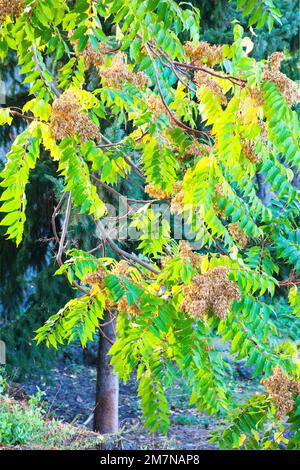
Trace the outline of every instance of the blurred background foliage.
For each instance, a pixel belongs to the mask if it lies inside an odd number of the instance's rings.
[[[8,368],[17,376],[36,372],[45,373],[55,359],[56,353],[41,346],[37,347],[33,340],[34,332],[49,316],[59,310],[75,292],[64,278],[53,276],[57,268],[54,255],[55,247],[51,225],[51,217],[57,201],[59,182],[55,175],[55,169],[47,154],[43,154],[36,168],[33,172],[27,195],[28,199],[26,233],[22,244],[17,250],[14,243],[3,238],[4,229],[0,227],[0,338],[6,342]],[[247,17],[243,17],[241,12],[236,9],[236,1],[218,0],[191,0],[190,3],[201,9],[201,39],[215,44],[230,43],[233,39],[232,21],[235,19],[241,23],[254,43],[253,55],[258,59],[264,59],[274,51],[283,50],[285,54],[285,60],[282,64],[282,71],[295,81],[299,79],[298,61],[299,41],[299,27],[300,13],[298,0],[279,0],[275,3],[282,13],[282,25],[275,24],[270,33],[267,26],[253,31],[247,24]],[[6,84],[6,105],[22,108],[27,96],[26,90],[18,73],[18,68],[14,57],[10,55],[4,64],[0,64],[0,79]],[[73,213],[71,227],[72,239],[78,248],[89,249],[98,244],[93,224],[88,219]],[[24,124],[21,120],[15,119],[13,132],[6,127],[0,127],[0,167],[4,165],[5,154],[18,132]],[[117,126],[112,121],[105,133],[113,140],[120,138]],[[139,197],[136,187],[122,188],[123,195],[128,190],[133,197]],[[91,75],[90,80],[96,80]],[[280,297],[280,302],[286,303]],[[58,217],[58,231],[60,222]]]
[[[237,9],[237,1],[233,0],[229,2],[222,0],[205,0],[200,2],[196,0],[189,2],[198,7],[201,2],[201,26],[202,39],[212,43],[220,44],[232,42],[233,38],[232,20],[235,19],[239,21],[248,33],[254,43],[254,48],[251,54],[258,60],[263,60],[275,51],[285,51],[285,60],[282,64],[282,71],[294,80],[299,80],[299,34],[300,12],[298,0],[278,0],[274,2],[282,14],[281,21],[281,25],[275,22],[272,30],[270,33],[266,24],[261,28],[252,30],[247,26],[247,17],[242,17],[242,11]]]

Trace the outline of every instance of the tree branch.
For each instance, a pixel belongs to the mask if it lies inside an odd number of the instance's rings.
[[[207,131],[202,131],[195,129],[192,128],[188,126],[178,119],[175,115],[170,109],[164,97],[161,87],[159,79],[159,75],[157,66],[153,57],[152,52],[150,48],[148,43],[146,41],[145,46],[147,51],[153,65],[156,84],[158,89],[159,94],[161,98],[163,104],[167,112],[171,119],[172,120],[181,128],[188,132],[195,133],[193,134],[206,135],[210,133]]]
[[[25,120],[32,121],[39,120],[36,118],[31,116],[25,115],[17,111],[15,111],[11,109],[10,109],[9,113],[13,116],[19,117]]]
[[[139,169],[129,157],[121,150],[119,151],[122,153],[123,157],[130,167],[131,167],[135,174],[143,180],[145,181],[146,179],[145,177]],[[108,145],[113,146],[115,145],[106,137],[102,134],[101,135],[102,140],[108,144]]]
[[[130,198],[125,195],[123,195],[113,188],[104,182],[102,182],[99,178],[92,174],[91,173],[91,177],[95,182],[114,194],[119,197],[122,198],[126,199],[126,201],[134,203],[143,204],[149,204],[158,203],[164,201],[168,201],[170,200],[166,198],[164,199],[152,199],[146,200]]]
[[[50,86],[51,90],[52,90],[56,97],[58,97],[60,96],[60,92],[53,81],[53,80],[50,81],[45,77],[43,68],[40,62],[38,55],[38,51],[35,44],[31,47],[33,54],[33,59],[36,65],[36,67],[39,72],[42,79],[47,86]]]
[[[61,238],[58,237],[55,220],[64,201],[66,196],[66,193],[62,196],[59,202],[57,207],[56,207],[52,216],[52,227],[55,238],[59,246],[58,252],[56,256],[56,260],[59,266],[62,266],[63,262],[62,261],[62,256],[65,249],[65,240],[67,235],[67,231],[69,223],[71,211],[71,201],[72,203],[71,195],[71,191],[68,198],[67,208],[64,222],[62,232]],[[90,292],[79,285],[76,281],[72,281],[72,285],[77,289],[82,292],[86,295],[90,295]],[[65,277],[69,278],[67,274],[68,273],[64,272]]]
[[[56,259],[60,267],[62,264],[62,255],[64,251],[65,247],[65,242],[70,218],[72,203],[72,194],[73,193],[69,192],[66,211],[65,218],[63,225],[61,238],[59,243],[59,247]]]
[[[159,271],[152,266],[146,262],[142,260],[135,255],[127,252],[119,247],[118,246],[107,234],[101,222],[102,221],[97,220],[96,225],[100,232],[103,240],[104,241],[121,257],[124,258],[134,261],[134,262],[139,264],[148,270],[155,274],[159,274]]]

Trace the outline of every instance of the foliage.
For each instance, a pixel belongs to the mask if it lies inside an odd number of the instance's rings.
[[[2,173],[4,225],[9,237],[21,243],[26,215],[26,190],[30,171],[36,163],[42,148],[48,153],[62,178],[62,193],[68,195],[64,223],[58,241],[59,271],[83,294],[71,300],[37,331],[36,340],[55,347],[79,338],[83,346],[94,337],[105,308],[117,313],[117,342],[111,347],[112,363],[123,381],[136,369],[145,423],[152,430],[168,431],[169,407],[165,392],[179,373],[192,388],[191,400],[199,409],[232,421],[232,428],[223,432],[219,444],[232,448],[275,445],[264,427],[271,421],[271,432],[284,432],[274,406],[267,395],[254,396],[238,410],[226,380],[231,368],[218,348],[218,341],[231,343],[230,353],[236,361],[246,360],[248,365],[255,364],[253,377],[268,378],[278,365],[291,379],[299,379],[295,342],[272,300],[280,290],[290,287],[289,304],[285,306],[289,322],[296,322],[298,314],[298,256],[299,195],[293,182],[299,167],[298,130],[297,113],[291,106],[297,99],[295,85],[279,71],[279,55],[271,56],[267,64],[250,56],[254,44],[238,23],[233,26],[233,42],[222,46],[210,45],[199,41],[199,11],[186,4],[179,6],[175,1],[151,0],[143,2],[110,0],[104,3],[82,0],[75,2],[28,2],[28,8],[15,19],[7,18],[1,26],[0,56],[4,59],[9,50],[16,54],[25,83],[30,86],[28,99],[22,111],[27,127],[20,133],[7,156],[8,161]],[[103,189],[118,195],[115,184],[129,181],[143,190],[143,200],[127,200],[130,223],[137,233],[137,240],[121,248],[104,229],[105,208],[109,201]],[[68,251],[62,264],[71,213],[91,215],[104,245],[108,245],[114,258],[104,252],[101,256],[76,248]],[[59,143],[51,131],[51,116],[55,101],[65,90],[74,94],[87,128],[81,129],[82,140],[76,132],[71,110],[61,114],[61,131],[67,134]],[[280,15],[273,1],[238,2],[251,26],[262,27],[266,21],[270,29]],[[178,216],[183,217],[196,249],[176,240],[175,232]],[[105,131],[108,120],[114,119],[123,136],[120,141],[111,143]],[[260,196],[260,175],[271,186],[272,197],[268,206]],[[197,290],[207,273],[223,273],[223,279],[213,276],[219,284]],[[91,124],[100,126],[102,140],[100,144],[87,136]],[[13,108],[1,110],[2,123],[10,125],[15,113]],[[96,87],[91,87],[88,78],[90,65],[99,74]],[[290,411],[292,426],[298,421],[296,413]],[[156,210],[154,203],[158,200],[167,205]],[[242,295],[232,295],[233,285]],[[186,305],[187,291],[193,305]],[[131,206],[135,202],[141,205],[139,210]],[[114,220],[123,220],[121,212]],[[230,278],[224,284],[224,272]],[[294,437],[287,445],[293,447]],[[115,257],[124,258],[118,264]]]
[[[273,422],[273,415],[272,404],[266,395],[256,395],[254,398],[244,404],[243,407],[232,416],[232,421],[229,426],[222,430],[221,437],[218,432],[213,432],[214,436],[211,441],[219,441],[221,449],[241,449],[248,450],[252,449],[261,450],[279,450],[286,447],[290,450],[299,449],[299,412],[297,409],[299,401],[299,396],[296,400],[296,412],[291,415],[288,421],[289,425],[287,430],[286,424]]]
[[[1,393],[5,392],[6,385],[5,379],[0,370],[0,401],[1,405],[0,410],[0,440],[1,444],[6,444],[13,445],[26,443],[30,441],[34,441],[39,439],[39,437],[44,430],[43,415],[43,410],[37,406],[41,396],[41,392],[38,392],[36,396],[31,399],[29,406],[23,407],[20,403],[15,403],[7,397]]]
[[[299,79],[298,61],[299,49],[299,12],[297,0],[278,0],[275,5],[281,12],[280,22],[275,21],[271,31],[268,30],[268,25],[266,24],[257,30],[252,30],[251,38],[254,44],[253,55],[257,60],[262,60],[277,50],[281,50],[285,51],[285,58],[282,67],[283,71],[291,78],[295,80]],[[233,18],[237,19],[243,27],[247,28],[247,18],[243,17],[243,9],[236,10],[237,2],[233,1],[228,4],[227,0],[222,1],[216,0],[212,0],[209,2],[204,2],[201,8],[201,19],[202,17],[201,30],[203,39],[213,43],[226,43],[231,42],[233,38],[231,22]],[[191,2],[197,6],[197,2]]]
[[[46,410],[42,407],[41,402],[42,392],[38,391],[35,396],[31,397],[28,402],[18,402],[11,398],[5,395],[5,381],[0,371],[0,446],[7,448],[11,446],[30,446],[31,449],[44,449],[50,447],[54,449],[77,449],[96,448],[100,443],[99,436],[91,432],[85,432],[68,424],[64,424],[54,419],[51,419],[46,416]]]

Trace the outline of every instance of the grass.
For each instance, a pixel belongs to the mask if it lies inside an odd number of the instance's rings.
[[[18,402],[6,396],[0,396],[0,448],[49,449],[56,450],[96,449],[103,444],[104,440],[102,436],[96,433],[67,424],[63,423],[57,419],[49,418],[44,410],[39,406],[35,400]]]

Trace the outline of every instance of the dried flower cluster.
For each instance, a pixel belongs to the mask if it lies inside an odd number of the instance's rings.
[[[169,193],[163,190],[159,187],[156,186],[152,183],[150,183],[145,186],[145,192],[150,196],[157,199],[166,199],[169,197]]]
[[[138,88],[144,89],[150,82],[149,78],[142,72],[134,72],[130,71],[126,62],[124,53],[118,52],[113,58],[111,63],[108,68],[104,67],[103,66],[99,67],[99,74],[102,79],[105,86],[112,86],[116,88],[121,88],[122,84],[126,81],[130,82]]]
[[[114,302],[114,300],[108,296],[105,301],[105,305],[106,309],[116,309],[120,312],[126,312],[130,314],[136,314],[140,312],[134,303],[131,307],[124,296],[118,302]],[[121,260],[114,266],[110,273],[116,276],[121,276],[129,278],[128,272],[130,265],[126,260]],[[119,278],[120,284],[124,284],[123,279]]]
[[[227,99],[225,95],[223,93],[221,86],[212,78],[206,73],[201,71],[197,71],[195,75],[195,82],[197,87],[196,94],[197,97],[200,102],[201,98],[201,87],[204,86],[208,88],[212,93],[220,98],[220,101],[222,105],[226,105],[227,103]]]
[[[260,157],[255,152],[255,144],[252,140],[246,139],[245,138],[242,142],[242,153],[246,159],[247,158],[250,162],[255,163],[259,163],[260,161]]]
[[[194,141],[185,151],[181,158],[183,159],[188,158],[195,156],[195,157],[200,156],[204,156],[209,154],[211,149],[209,145],[201,143]]]
[[[214,189],[216,196],[222,198],[220,197],[224,197],[224,188],[222,184],[220,183],[214,185]]]
[[[24,7],[24,0],[0,0],[0,23],[4,21],[7,17],[16,17],[20,15],[21,14]]]
[[[99,267],[97,271],[93,273],[87,275],[85,279],[84,278],[84,283],[93,286],[98,286],[103,287],[104,283],[103,285],[106,275],[107,275],[103,267]]]
[[[224,197],[224,189],[222,184],[215,184],[214,186],[215,196],[215,200],[213,203],[213,207],[216,214],[220,214],[221,217],[226,218],[225,211],[224,209],[219,209],[217,200]]]
[[[54,101],[52,108],[52,113],[50,121],[50,127],[53,138],[57,140],[61,140],[67,137],[71,137],[77,134],[82,142],[89,140],[93,140],[100,141],[100,133],[98,128],[89,118],[87,114],[81,112],[81,107],[76,93],[71,91],[67,91]]]
[[[132,303],[132,305],[129,305],[127,300],[126,297],[123,297],[117,304],[117,308],[119,312],[122,312],[127,313],[131,315],[138,315],[140,312],[138,308],[135,303]]]
[[[265,121],[260,120],[259,123],[258,123],[261,129],[261,137],[263,142],[267,142],[268,141],[268,137],[267,126]]]
[[[182,181],[178,181],[173,185],[173,189],[174,195],[172,198],[170,208],[171,213],[174,214],[176,213],[179,214],[182,212],[184,205],[184,201],[183,203],[184,197],[184,193],[182,190],[183,186],[183,182]]]
[[[268,57],[268,61],[267,62],[270,70],[275,71],[280,71],[280,67],[281,63],[284,59],[284,55],[283,52],[274,52]]]
[[[221,217],[225,219],[226,217],[225,211],[224,209],[220,209],[217,202],[215,202],[217,201],[213,202],[213,208],[216,215]]]
[[[98,41],[98,46],[99,50],[97,52],[93,47],[90,40],[88,40],[87,44],[84,50],[79,52],[79,57],[84,57],[84,62],[85,70],[88,70],[92,66],[99,68],[104,62],[104,57],[107,52],[108,54],[107,45],[106,45]],[[76,49],[78,45],[78,39],[71,39],[75,31],[71,30],[68,35]]]
[[[181,259],[185,262],[186,258],[189,258],[192,265],[196,268],[200,269],[202,264],[202,257],[198,253],[193,251],[187,241],[181,240],[179,243],[179,255]]]
[[[165,108],[163,104],[161,99],[156,95],[153,93],[151,93],[147,98],[147,106],[148,110],[152,113],[154,118],[161,116],[159,115],[165,112]]]
[[[239,244],[242,249],[243,249],[247,246],[249,239],[245,233],[244,231],[239,229],[239,224],[237,223],[230,223],[228,226],[228,231],[233,238],[238,241]]]
[[[207,63],[208,67],[212,67],[216,64],[222,62],[223,58],[222,47],[221,45],[212,45],[204,41],[195,44],[191,42],[185,42],[184,49],[186,53],[191,59],[193,62],[200,63]]]
[[[191,285],[183,287],[183,293],[185,297],[180,306],[180,308],[187,312],[192,317],[196,319],[202,319],[204,315],[211,311],[222,320],[224,321],[234,299],[241,300],[241,295],[238,286],[232,281],[228,279],[229,268],[225,266],[220,267],[212,268],[203,274],[194,276]]]
[[[79,56],[82,56],[84,59],[84,63],[86,71],[87,70],[92,66],[96,67],[97,68],[103,65],[104,60],[104,56],[107,52],[104,44],[100,43],[98,43],[99,47],[99,51],[95,51],[90,42],[89,41],[86,47],[83,51],[79,53]]]
[[[111,273],[117,276],[118,275],[120,275],[126,277],[129,267],[128,261],[122,260],[117,263],[117,265],[112,269]]]
[[[297,104],[300,100],[300,93],[299,86],[280,71],[280,64],[284,57],[283,53],[279,52],[275,52],[269,57],[267,62],[265,65],[262,78],[262,81],[269,80],[275,83],[279,89],[281,93],[285,98],[290,105]]]
[[[179,213],[182,211],[183,205],[184,194],[182,191],[183,185],[183,181],[177,181],[173,186],[172,191],[174,195],[171,200],[171,204],[170,209],[172,213]],[[154,198],[163,200],[171,198],[170,192],[165,191],[161,188],[156,186],[152,183],[145,185],[145,193]]]
[[[283,372],[279,366],[275,367],[273,375],[263,381],[263,385],[265,386],[275,405],[277,417],[281,419],[294,409],[294,403],[293,394],[300,395],[300,385],[297,381],[289,379],[287,375]]]
[[[263,104],[263,94],[261,90],[256,86],[252,87],[250,87],[248,88],[249,94],[251,98],[258,106],[262,106]]]

